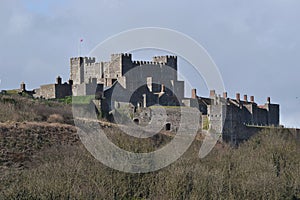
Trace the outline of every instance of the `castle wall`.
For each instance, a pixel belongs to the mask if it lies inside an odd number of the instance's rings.
[[[256,125],[261,125],[263,126],[268,125],[268,111],[265,109],[263,109],[259,107],[254,107],[253,112],[253,124]]]
[[[66,84],[55,84],[55,98],[65,98],[67,96],[72,96],[72,86],[68,84],[64,83]]]
[[[168,96],[169,95],[172,96],[174,91],[175,92],[180,103],[184,96],[184,82],[182,81],[178,81],[176,76],[171,75],[174,71],[164,65],[152,64],[146,64],[143,66],[136,66],[134,70],[129,73],[125,74],[126,80],[126,89],[133,92],[137,89],[136,86],[140,86],[147,85],[149,89],[150,87],[152,92],[157,93],[161,92],[162,88],[162,84],[164,86],[165,90],[165,92],[169,92]]]
[[[218,133],[222,133],[223,131],[223,127],[225,120],[226,105],[224,105],[220,103],[220,104],[209,105],[208,107],[207,114],[210,125],[210,127]]]
[[[176,95],[179,100],[183,99],[184,97],[184,81],[172,81],[173,87],[172,89]]]
[[[271,125],[278,126],[279,124],[279,105],[277,104],[267,104],[266,107],[267,105],[268,115],[268,124]]]
[[[47,99],[52,99],[56,98],[55,84],[49,84],[47,85],[43,85],[40,87],[39,96],[40,97]]]
[[[154,124],[154,126],[161,127],[163,131],[164,130],[168,130],[170,127],[170,131],[174,131],[175,132],[179,130],[189,132],[192,126],[191,127],[191,123],[195,124],[193,120],[197,120],[196,121],[198,128],[198,130],[193,130],[196,131],[201,130],[202,124],[202,119],[200,116],[200,112],[196,109],[184,107],[171,108],[167,107],[152,107],[150,108],[143,108],[138,110],[134,115],[134,119],[138,119],[139,124],[143,126],[145,126],[149,124],[150,123]],[[184,120],[183,117],[187,117]]]
[[[196,99],[184,99],[182,100],[183,106],[189,107],[193,107],[198,108],[199,104],[198,106],[198,100]]]
[[[53,84],[43,85],[38,89],[35,90],[35,92],[34,97],[38,98],[42,97],[40,98],[50,99],[63,98],[67,96],[71,96],[72,94],[72,86],[66,83],[64,84]]]
[[[91,82],[93,83],[84,84],[80,84],[74,85],[72,86],[73,96],[82,96],[91,95],[102,96],[103,94],[103,84],[98,84],[95,82]]]
[[[102,77],[103,71],[103,67],[102,63],[91,63],[89,64],[85,64],[84,67],[84,83],[89,83],[90,79],[95,78],[98,80],[100,80]]]
[[[222,102],[216,97],[213,98],[212,104],[207,107],[210,126],[212,128],[218,132],[222,130],[222,140],[235,144],[240,141],[250,138],[254,134],[258,132],[253,129],[249,129],[247,125],[269,126],[272,125],[279,126],[279,105],[273,104],[266,104],[263,106],[257,106],[257,104],[252,102],[234,100],[230,99],[229,101]],[[223,116],[226,110],[226,118]]]

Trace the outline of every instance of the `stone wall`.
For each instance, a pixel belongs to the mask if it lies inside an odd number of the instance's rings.
[[[54,99],[56,97],[55,84],[49,84],[47,85],[42,85],[39,90],[39,94],[36,94],[37,97],[41,97],[47,99]]]
[[[92,83],[84,84],[77,84],[72,86],[72,92],[73,96],[82,96],[91,95],[102,96],[103,94],[103,84],[98,84],[95,82],[90,82]]]
[[[157,107],[153,107],[145,108],[141,108],[137,110],[134,114],[133,120],[137,123],[142,126],[146,126],[150,123],[154,124],[159,127],[161,127],[161,130],[172,131],[177,132],[181,126],[181,131],[188,130],[196,126],[198,127],[198,130],[194,130],[196,131],[201,130],[202,124],[202,118],[200,117],[200,113],[197,109],[186,107]],[[193,120],[194,120],[197,119],[197,124],[191,124]],[[187,117],[184,120],[183,117]],[[194,119],[192,120],[189,119]]]
[[[35,94],[33,96],[36,98],[55,99],[58,98],[64,98],[67,96],[71,96],[72,94],[72,86],[69,84],[66,83],[62,84],[53,84],[43,85],[38,89],[35,90]]]
[[[65,98],[67,96],[72,96],[72,85],[65,83],[63,84],[55,84],[55,98]]]

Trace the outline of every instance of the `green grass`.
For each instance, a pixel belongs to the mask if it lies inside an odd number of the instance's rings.
[[[56,100],[59,102],[61,102],[67,104],[71,104],[72,102],[72,96],[67,96],[67,97],[59,99]]]
[[[73,96],[72,99],[72,104],[77,104],[81,105],[81,104],[83,105],[92,103],[90,102],[95,99],[95,95],[88,95],[86,96]]]
[[[18,94],[19,91],[17,90],[7,90],[6,93],[8,95],[13,95]]]
[[[203,130],[208,130],[209,128],[209,120],[206,114],[202,119],[203,120],[202,124],[203,122],[203,127],[202,125]]]

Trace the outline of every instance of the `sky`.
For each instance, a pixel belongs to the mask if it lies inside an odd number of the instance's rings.
[[[299,77],[300,73],[300,0],[254,0],[250,1],[240,0],[188,0],[184,1],[168,0],[88,0],[84,1],[74,0],[2,0],[0,4],[0,22],[1,26],[0,37],[0,90],[7,89],[19,88],[20,82],[24,81],[30,90],[36,88],[40,85],[54,82],[56,76],[61,75],[65,81],[69,78],[69,58],[78,56],[78,41],[83,38],[81,54],[86,55],[98,44],[107,38],[120,32],[135,28],[148,27],[159,27],[171,29],[184,33],[200,43],[208,52],[220,70],[226,89],[230,97],[235,97],[236,91],[242,94],[254,95],[258,104],[264,104],[269,95],[272,102],[280,104],[281,114],[281,124],[290,127],[300,127],[300,81]],[[199,96],[208,96],[207,88],[200,84],[196,77],[191,76],[190,80],[195,83]],[[179,68],[183,74],[188,64],[182,61]],[[135,59],[144,59],[137,55]]]

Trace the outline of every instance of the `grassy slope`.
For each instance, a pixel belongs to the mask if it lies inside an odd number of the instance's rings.
[[[72,124],[72,118],[71,105],[54,101],[40,100],[22,96],[15,94],[9,95],[0,95],[0,122],[15,121],[21,122],[26,121],[34,121],[36,122],[47,121],[51,115],[55,114],[60,115],[63,119],[64,123]]]
[[[299,145],[296,141],[296,136],[287,130],[266,130],[242,145],[237,149],[219,145],[205,158],[200,160],[197,155],[202,142],[195,141],[187,152],[177,161],[171,165],[159,171],[145,174],[128,174],[116,171],[106,167],[91,156],[81,144],[76,135],[74,127],[62,124],[51,124],[44,122],[11,122],[0,125],[1,172],[0,199],[77,199],[300,199],[300,168]],[[136,151],[149,151],[162,146],[168,142],[171,138],[160,134],[141,143],[136,139],[128,137],[115,128],[105,128],[107,135],[113,142],[125,149]],[[64,107],[64,104],[56,104],[50,108]],[[19,112],[22,116],[27,113]]]

